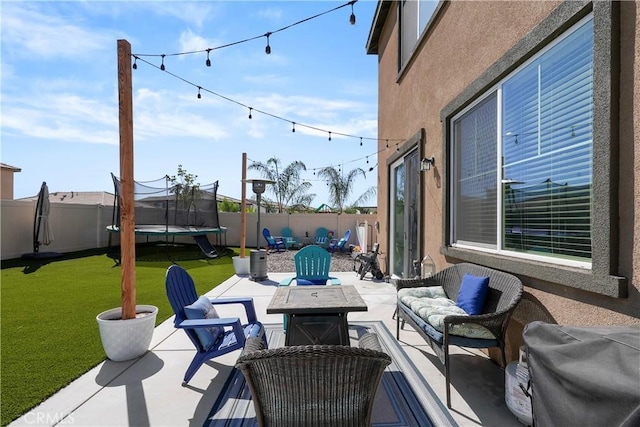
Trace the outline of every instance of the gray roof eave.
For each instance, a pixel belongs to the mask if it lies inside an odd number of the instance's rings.
[[[390,0],[379,0],[376,9],[366,45],[367,54],[378,54],[378,42],[392,3],[394,2]]]

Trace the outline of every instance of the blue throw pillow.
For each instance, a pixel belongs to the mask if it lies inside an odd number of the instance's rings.
[[[464,310],[468,315],[481,315],[486,296],[488,291],[489,277],[481,277],[465,274],[463,277],[457,298],[456,305]]]
[[[184,307],[185,317],[190,320],[210,319],[219,318],[219,316],[209,299],[209,298],[202,296],[192,304]],[[194,328],[202,346],[205,350],[210,348],[217,340],[220,335],[224,332],[224,328],[220,326],[215,327],[199,328]]]

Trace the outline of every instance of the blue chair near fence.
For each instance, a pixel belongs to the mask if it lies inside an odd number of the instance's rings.
[[[285,244],[286,249],[288,250],[292,248],[299,248],[301,245],[299,239],[293,236],[293,232],[290,227],[286,227],[281,230],[281,235],[283,240]]]
[[[315,237],[315,245],[319,246],[326,249],[328,246],[330,241],[329,232],[326,228],[322,227],[320,227],[316,230]]]
[[[274,238],[270,232],[268,228],[264,228],[262,232],[264,237],[267,242],[268,248],[270,250],[276,250],[278,253],[281,250],[286,250],[285,241],[281,238]]]
[[[334,253],[337,249],[341,252],[347,252],[348,248],[347,244],[350,238],[351,230],[347,230],[342,238],[338,240],[339,239],[332,239],[329,244],[329,251]]]

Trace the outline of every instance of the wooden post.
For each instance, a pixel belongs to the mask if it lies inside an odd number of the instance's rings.
[[[120,211],[121,215],[120,226],[121,250],[121,281],[122,303],[122,319],[128,319],[135,318],[136,313],[135,264],[135,212],[134,205],[133,128],[132,76],[131,59],[131,44],[126,40],[117,40],[118,68],[119,116],[120,146],[120,172],[121,190]]]
[[[242,187],[241,194],[241,219],[240,242],[240,258],[245,258],[246,222],[246,165],[247,157],[246,153],[242,153],[242,178],[241,182]]]

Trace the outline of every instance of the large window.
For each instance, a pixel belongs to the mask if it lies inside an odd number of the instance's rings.
[[[578,266],[590,266],[592,253],[591,234],[592,215],[593,93],[593,19],[590,15],[575,25],[545,49],[521,66],[452,120],[452,243],[458,246],[509,254],[513,256],[547,260]]]
[[[399,4],[400,28],[401,37],[400,42],[399,68],[402,68],[410,58],[420,38],[435,12],[439,2],[438,0],[402,0]]]

